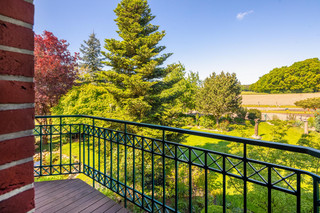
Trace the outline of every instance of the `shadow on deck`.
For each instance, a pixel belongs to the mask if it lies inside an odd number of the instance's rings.
[[[129,211],[97,190],[93,188],[81,180],[79,179],[71,179],[67,180],[59,180],[53,181],[35,182],[35,203],[36,207],[35,212],[37,213],[44,212],[48,213],[53,212],[60,212],[58,213],[67,212],[91,212],[124,213],[128,213]]]

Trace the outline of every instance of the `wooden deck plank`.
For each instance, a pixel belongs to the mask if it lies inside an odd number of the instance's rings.
[[[40,192],[43,192],[38,194],[35,200],[38,204],[40,204],[44,202],[50,198],[51,198],[58,195],[67,189],[71,187],[69,186],[74,186],[81,183],[79,181],[71,182],[67,181],[69,182],[64,183],[60,185],[56,185],[56,187],[51,189],[46,192],[48,193],[46,193],[42,191],[47,190],[46,188],[40,189]]]
[[[95,191],[93,191],[87,194],[75,201],[71,200],[72,202],[65,206],[66,207],[61,208],[55,212],[64,213],[72,212],[72,210],[76,208],[76,207],[80,205],[84,202],[91,197],[95,196],[96,194],[97,196],[97,192]]]
[[[53,188],[46,188],[48,187],[42,188],[37,188],[37,185],[35,185],[35,190],[37,190],[37,195],[36,200],[39,203],[48,198],[60,193],[62,191],[64,191],[64,188],[68,188],[70,185],[74,185],[73,186],[80,183],[79,181],[69,182],[71,181],[67,181],[65,182],[60,182],[60,184],[55,184]]]
[[[60,210],[73,203],[77,203],[80,200],[87,195],[90,196],[93,191],[92,190],[90,186],[86,187],[82,185],[81,186],[77,191],[73,191],[73,192],[67,195],[62,197],[63,198],[56,201],[58,202],[54,202],[49,205],[55,205],[55,208],[51,209],[49,209],[45,212],[48,213],[59,212]]]
[[[76,205],[68,212],[79,212],[91,205],[95,205],[95,203],[104,198],[101,196],[102,195],[98,193],[91,197],[88,197],[87,200],[86,200],[82,203],[78,205]],[[68,211],[64,211],[62,212],[66,212]]]
[[[48,194],[49,194],[57,190],[58,190],[66,185],[71,183],[71,180],[67,180],[61,181],[63,180],[58,180],[56,181],[45,181],[48,182],[52,182],[52,184],[46,184],[45,187],[43,187],[39,188],[39,191],[37,195],[37,198],[41,198],[43,196],[48,196]],[[35,186],[38,190],[37,186],[41,186],[42,182],[37,182],[36,184],[35,182]]]
[[[81,187],[81,182],[78,182],[74,184],[70,184],[63,188],[62,188],[54,193],[49,194],[49,196],[45,199],[41,200],[40,202],[36,203],[38,209],[40,210],[44,208],[47,208],[48,204],[50,204],[50,206],[54,206],[64,199],[68,199],[74,196],[74,192],[76,192],[79,188],[77,187]]]
[[[118,204],[114,201],[110,199],[112,201],[108,201],[110,202],[104,204],[98,208],[91,212],[94,213],[100,213],[105,211],[111,208],[115,205],[116,205]]]
[[[104,211],[112,212],[116,212],[120,210],[124,210],[121,212],[130,212],[123,207],[86,183],[79,179],[74,179],[72,180],[60,180],[54,181],[36,182],[35,187],[36,213],[41,212],[51,213],[56,212],[66,212],[70,213],[75,212],[106,212]]]
[[[95,205],[91,205],[79,212],[92,212],[105,204],[107,204],[112,201],[110,198],[105,197],[105,198],[102,199],[95,203],[93,204]]]

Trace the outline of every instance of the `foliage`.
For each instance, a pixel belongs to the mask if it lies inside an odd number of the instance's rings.
[[[257,109],[249,109],[248,112],[248,119],[252,120],[257,119],[261,119],[261,111]]]
[[[277,93],[296,93],[315,92],[320,91],[320,84],[318,83],[320,79],[320,60],[317,58],[313,58],[311,59],[307,59],[303,61],[297,62],[290,66],[289,67],[285,66],[280,68],[276,68],[272,70],[267,74],[263,75],[258,81],[250,86],[250,90],[258,92]]]
[[[35,110],[38,115],[42,115],[51,114],[50,109],[57,104],[61,96],[65,94],[72,86],[76,77],[77,70],[76,69],[76,61],[78,56],[75,52],[75,56],[72,56],[68,49],[69,44],[64,40],[60,40],[50,32],[44,31],[43,35],[35,35],[34,62],[35,60]]]
[[[83,69],[84,75],[88,75],[88,77],[92,79],[97,71],[100,71],[103,66],[102,62],[101,47],[100,42],[96,37],[96,33],[91,33],[87,41],[84,41],[84,44],[81,44],[80,52],[82,53],[82,58],[81,56],[82,63],[80,64]]]
[[[320,132],[320,110],[317,110],[315,114],[314,125],[315,128],[317,132]]]
[[[204,115],[200,117],[199,120],[199,125],[206,128],[212,129],[214,128],[216,123],[215,118],[214,116],[210,115]]]
[[[296,101],[294,104],[299,107],[301,107],[305,109],[310,109],[317,110],[315,109],[320,108],[320,98],[307,98],[309,99],[299,100],[301,101]]]
[[[234,73],[233,74],[221,72],[219,75],[213,73],[207,78],[205,80],[199,91],[198,100],[197,102],[199,111],[203,113],[208,113],[213,115],[216,119],[216,122],[218,125],[220,117],[224,114],[232,113],[237,111],[240,107],[242,99],[240,95],[241,91],[240,84]]]

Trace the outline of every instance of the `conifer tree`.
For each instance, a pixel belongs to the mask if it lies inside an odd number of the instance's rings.
[[[178,88],[173,87],[183,79],[184,73],[184,67],[180,64],[172,64],[165,67],[161,66],[172,53],[160,54],[166,47],[157,45],[165,35],[164,31],[158,31],[159,27],[150,23],[155,17],[151,13],[147,0],[122,0],[114,11],[118,17],[115,20],[118,26],[118,34],[122,40],[110,39],[105,39],[105,48],[107,51],[101,53],[108,59],[104,63],[113,69],[103,72],[101,76],[105,81],[109,91],[112,94],[119,105],[128,114],[128,119],[138,121],[166,124],[161,121],[162,112],[167,109],[168,103],[172,103],[181,93]]]
[[[84,44],[81,44],[80,50],[82,54],[81,60],[82,60],[81,66],[83,69],[85,73],[83,74],[89,74],[90,77],[93,77],[96,72],[101,70],[103,66],[102,62],[101,47],[100,42],[96,37],[95,33],[93,32],[94,33],[90,34],[88,41],[84,41]]]

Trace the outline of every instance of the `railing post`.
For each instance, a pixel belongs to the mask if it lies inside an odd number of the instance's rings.
[[[320,206],[319,199],[319,179],[318,179],[314,177],[313,180],[313,199],[314,213],[318,213],[319,211],[319,204]]]
[[[272,212],[272,199],[271,201],[272,197],[272,175],[271,166],[268,166],[268,185],[267,183],[268,191],[268,212]]]
[[[247,212],[247,145],[245,142],[243,145],[243,174],[244,172],[243,177],[244,183],[243,190],[243,194],[244,204],[243,209],[244,207],[244,212]]]
[[[163,212],[165,212],[166,194],[165,189],[166,191],[166,186],[165,188],[166,183],[166,179],[165,164],[165,130],[163,130],[162,133],[162,156],[163,172]]]
[[[40,142],[39,146],[40,154],[40,167],[39,165],[40,169],[40,176],[42,176],[42,140],[43,140],[42,136],[43,138],[42,131],[43,126],[41,124],[39,129],[40,133],[39,136],[40,134]]]
[[[125,140],[124,140],[125,156],[125,169],[124,167],[125,171],[125,194],[124,198],[125,200],[124,204],[126,209],[127,205],[127,125],[125,122],[124,127],[124,134]]]
[[[92,132],[93,138],[92,136],[93,150],[93,161],[92,172],[93,184],[93,188],[95,188],[95,120],[93,117],[92,122],[93,129],[92,127],[93,130]]]
[[[190,147],[188,151],[189,151],[189,212],[192,212],[192,153]]]
[[[60,150],[60,157],[59,155],[60,159],[60,174],[62,174],[62,118],[60,115],[59,122],[60,136],[60,142],[59,144],[60,148],[59,146]]]
[[[50,125],[50,175],[52,175],[52,124],[48,124]]]
[[[205,157],[204,155],[205,159],[205,169],[204,167],[205,173],[205,213],[208,213],[208,171],[207,158],[207,154],[209,153],[205,152],[204,151]]]
[[[297,195],[297,213],[300,213],[301,211],[301,173],[297,173],[297,193],[296,191]]]
[[[178,212],[178,169],[179,171],[178,166],[178,148],[176,144],[175,146],[175,212]]]

